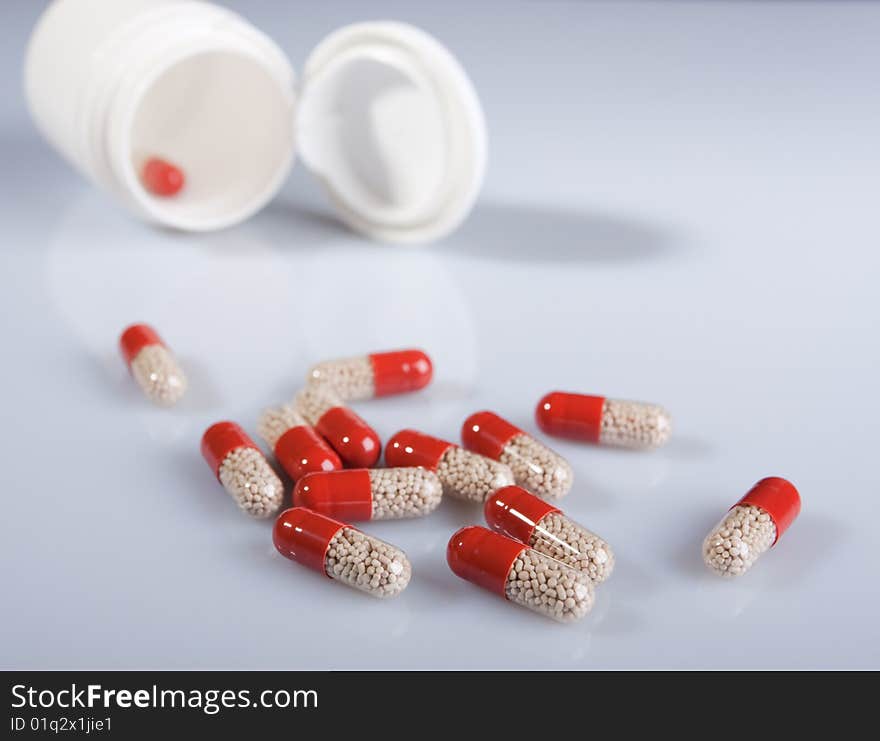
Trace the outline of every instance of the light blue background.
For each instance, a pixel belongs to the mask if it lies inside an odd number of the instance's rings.
[[[0,30],[0,329],[2,405],[0,555],[3,601],[0,664],[5,668],[877,668],[880,555],[877,545],[878,457],[880,106],[880,6],[868,3],[389,3],[229,2],[277,39],[298,67],[323,36],[344,23],[370,18],[410,20],[443,40],[468,69],[486,106],[492,158],[483,196],[468,224],[429,249],[404,249],[367,243],[338,226],[319,186],[300,165],[276,202],[249,223],[222,234],[193,237],[155,231],[132,220],[73,174],[31,129],[20,95],[20,61],[30,27],[44,3],[6,0]],[[411,587],[397,601],[378,603],[285,561],[272,550],[269,524],[243,518],[198,455],[199,434],[214,419],[233,417],[252,429],[262,408],[292,396],[309,364],[325,357],[411,344],[423,345],[436,358],[437,382],[424,394],[358,406],[384,437],[407,425],[454,439],[466,414],[491,407],[532,431],[531,409],[543,392],[559,387],[660,402],[674,413],[675,438],[665,450],[636,454],[558,443],[579,479],[564,508],[611,543],[619,562],[590,616],[572,627],[544,621],[455,578],[444,563],[445,543],[456,527],[480,519],[477,509],[449,501],[427,520],[366,527],[407,550],[415,567]],[[772,474],[790,477],[802,491],[804,512],[779,545],[738,582],[719,581],[700,563],[700,541],[725,510],[759,478]],[[153,321],[191,371],[193,393],[173,412],[148,408],[116,355],[116,335],[128,322]]]

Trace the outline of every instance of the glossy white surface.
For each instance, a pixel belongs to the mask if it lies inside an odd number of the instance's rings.
[[[180,236],[134,222],[83,183],[36,137],[23,111],[16,70],[38,3],[12,2],[0,30],[0,145],[6,176],[0,184],[0,315],[4,513],[0,523],[0,571],[5,612],[0,666],[25,668],[877,668],[880,554],[874,543],[880,479],[876,463],[880,311],[876,214],[880,180],[880,100],[876,93],[880,7],[868,4],[530,3],[468,6],[325,2],[304,14],[271,2],[237,2],[235,7],[274,36],[297,64],[331,28],[369,16],[405,19],[438,36],[466,66],[487,109],[491,147],[487,189],[463,229],[430,249],[369,244],[338,225],[312,179],[300,168],[277,201],[251,221],[222,235]],[[269,523],[248,521],[215,481],[197,451],[202,430],[217,418],[234,418],[252,431],[263,407],[293,396],[310,364],[324,358],[414,344],[425,347],[436,361],[437,381],[424,393],[356,406],[384,437],[407,425],[454,439],[467,413],[490,407],[534,433],[531,409],[542,393],[557,387],[660,402],[674,413],[675,438],[663,451],[641,454],[554,443],[575,468],[576,489],[562,504],[568,514],[608,540],[617,555],[616,573],[598,589],[594,613],[571,627],[543,620],[454,577],[445,564],[445,542],[459,526],[480,521],[479,509],[449,501],[423,521],[377,523],[363,529],[406,549],[415,570],[410,588],[396,601],[377,602],[282,559],[272,548]],[[756,480],[768,474],[790,477],[803,493],[804,511],[780,543],[739,581],[721,581],[701,564],[700,543],[711,527]],[[126,323],[153,322],[187,367],[192,393],[172,412],[148,407],[117,356],[116,338]]]

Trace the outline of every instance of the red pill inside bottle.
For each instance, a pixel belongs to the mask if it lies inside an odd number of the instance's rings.
[[[183,188],[185,184],[185,175],[179,167],[168,161],[158,157],[151,157],[146,160],[141,171],[141,181],[145,189],[153,195],[161,197],[171,197],[177,195]]]

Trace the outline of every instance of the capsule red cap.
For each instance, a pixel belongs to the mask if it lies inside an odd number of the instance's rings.
[[[444,454],[453,444],[453,443],[410,429],[398,431],[387,443],[385,455],[386,463],[392,467],[422,467],[435,470]]]
[[[239,425],[230,421],[223,421],[214,424],[207,429],[203,435],[201,443],[201,451],[203,456],[216,475],[219,475],[219,469],[228,454],[239,448],[246,447],[258,450],[260,449]]]
[[[312,427],[305,425],[298,425],[287,430],[276,442],[274,449],[275,456],[281,465],[294,481],[311,472],[334,471],[342,468],[342,463],[339,457],[335,452],[318,434]]]
[[[556,507],[518,486],[511,485],[499,489],[488,497],[484,505],[484,515],[487,523],[492,529],[524,543],[528,544],[538,522],[549,513],[562,511]]]
[[[511,439],[524,433],[523,431],[491,411],[480,411],[467,418],[462,426],[461,437],[464,447],[471,451],[496,460],[500,458],[504,448]]]
[[[766,512],[774,522],[776,529],[776,537],[774,545],[799,514],[801,507],[800,495],[794,485],[781,477],[769,477],[763,479],[754,485],[750,491],[734,506],[750,504],[759,507]]]
[[[316,432],[327,440],[345,464],[357,468],[369,468],[375,465],[381,454],[381,440],[374,430],[349,407],[338,406],[330,409],[322,415],[315,426]]]
[[[370,354],[369,358],[373,369],[374,383],[374,394],[378,397],[415,391],[423,388],[430,383],[433,373],[432,363],[428,355],[420,350],[411,349]]]
[[[293,507],[283,512],[276,521],[273,531],[273,542],[277,550],[284,556],[316,571],[326,574],[325,565],[326,555],[333,537],[346,525],[325,515],[300,507]]]
[[[154,157],[147,160],[144,165],[141,173],[143,186],[151,194],[162,197],[174,196],[182,190],[185,184],[185,176],[181,169],[172,163],[158,157]]]
[[[587,442],[598,443],[600,438],[602,415],[605,401],[605,397],[555,391],[546,395],[538,402],[535,412],[536,421],[541,430],[550,435]]]
[[[152,327],[146,324],[134,324],[125,329],[121,335],[119,343],[121,353],[127,365],[130,365],[144,347],[152,345],[158,345],[165,346],[163,341]]]
[[[294,506],[307,508],[325,515],[346,521],[370,520],[372,516],[372,486],[369,471],[365,469],[352,469],[350,470],[314,473],[309,473],[299,480],[294,488],[292,497]]]
[[[508,575],[517,557],[526,548],[524,544],[482,527],[478,526],[471,526],[460,529],[451,537],[447,548],[447,562],[454,573],[464,579],[506,597],[505,589]]]

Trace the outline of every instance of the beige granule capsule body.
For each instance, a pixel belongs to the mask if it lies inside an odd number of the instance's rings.
[[[391,545],[352,528],[344,527],[338,531],[331,541],[326,556],[324,570],[328,576],[379,598],[394,597],[404,590],[411,578],[411,566],[403,551]]]
[[[514,482],[514,475],[507,465],[468,451],[458,446],[451,445],[441,458],[435,470],[443,486],[444,494],[457,499],[481,503],[493,492]]]
[[[128,327],[122,334],[120,340],[120,349],[134,378],[146,396],[155,403],[162,406],[172,406],[185,394],[188,380],[173,355],[155,331],[147,325],[138,324]]]
[[[593,605],[594,593],[592,584],[586,573],[578,571],[563,563],[538,552],[518,541],[482,527],[470,526],[461,529],[452,536],[447,547],[447,561],[452,571],[462,578],[503,596],[508,600],[561,622],[572,622],[581,618],[589,612]]]
[[[572,622],[585,616],[592,609],[594,596],[593,587],[587,575],[530,548],[526,548],[521,552],[508,573],[505,594],[509,600],[561,622]]]
[[[429,470],[412,467],[400,468],[374,469],[369,470],[372,499],[372,519],[397,519],[422,517],[434,511],[441,501],[442,495],[442,484],[437,474]]]
[[[356,469],[308,474],[298,481],[293,491],[294,506],[301,506],[344,521],[358,521],[376,519],[401,519],[425,516],[437,508],[443,491],[437,474],[424,468],[406,467],[407,468]]]
[[[221,465],[218,472],[219,480],[244,512],[256,518],[264,518],[274,515],[281,506],[283,494],[282,482],[269,465],[261,452],[249,447],[242,447],[228,454]]]
[[[311,384],[329,384],[341,399],[347,401],[373,398],[375,391],[372,366],[369,356],[365,355],[357,357],[328,361],[316,365],[309,370],[307,381]]]
[[[308,386],[297,393],[292,404],[285,407],[303,418],[310,424],[314,426],[326,413],[335,408],[344,406],[344,401],[336,392],[334,388],[326,384],[317,384],[312,386]]]
[[[245,513],[257,518],[269,517],[277,512],[282,502],[283,484],[261,452],[243,429],[235,423],[226,421],[216,423],[207,429],[202,438],[201,446],[202,454],[226,490]]]
[[[614,555],[609,545],[601,538],[557,511],[549,513],[538,522],[528,542],[533,549],[560,561],[586,574],[594,584],[601,583],[612,573],[614,565]]]
[[[705,563],[714,573],[726,577],[740,576],[748,571],[763,553],[773,546],[796,518],[800,511],[800,495],[792,483],[779,477],[767,477],[758,482],[726,515],[704,540],[702,547],[702,555]]]
[[[758,507],[749,505],[738,505],[731,509],[720,523],[712,530],[703,542],[703,558],[707,566],[717,574],[727,577],[739,576],[745,573],[765,551],[769,549],[776,539],[776,528],[769,515]]]
[[[601,427],[599,439],[600,444],[639,449],[654,448],[664,445],[671,435],[671,423],[669,414],[659,405],[640,402],[606,399],[602,415]]]
[[[187,381],[183,372],[170,352],[164,346],[154,345],[142,349],[132,362],[131,369],[133,376],[145,394],[154,402],[163,406],[172,406],[185,394],[187,387]]]
[[[403,550],[362,532],[327,515],[302,507],[294,507],[283,512],[275,523],[272,539],[277,550],[286,557],[338,581],[378,598],[396,597],[405,589],[411,579],[411,566]]]
[[[550,499],[559,499],[566,495],[571,489],[574,477],[571,467],[566,460],[530,436],[523,433],[511,439],[504,447],[499,460],[510,467],[517,484],[542,497]]]

